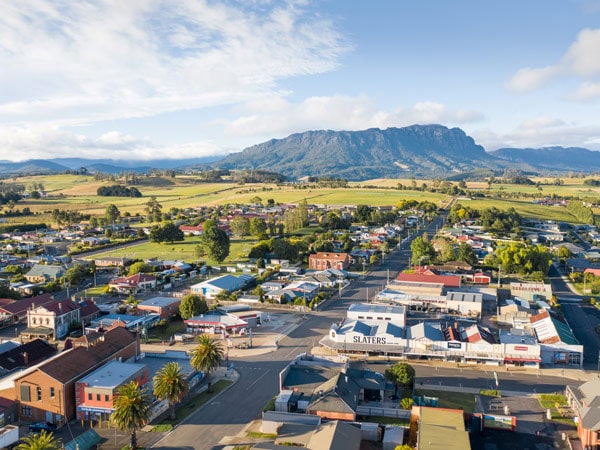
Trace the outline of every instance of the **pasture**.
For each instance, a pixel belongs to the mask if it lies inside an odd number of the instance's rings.
[[[229,204],[247,204],[259,197],[264,204],[269,198],[278,203],[296,203],[304,199],[309,203],[320,205],[333,205],[337,206],[367,204],[373,206],[394,206],[404,199],[425,200],[441,205],[449,201],[449,196],[437,193],[391,189],[400,183],[404,186],[432,184],[432,180],[394,179],[378,179],[349,183],[347,188],[317,188],[300,185],[216,183],[205,183],[193,176],[178,176],[174,178],[156,177],[141,177],[136,187],[144,194],[142,198],[104,197],[96,195],[98,187],[114,185],[116,181],[100,181],[89,175],[62,175],[20,177],[13,180],[28,186],[34,183],[42,183],[48,196],[38,199],[25,199],[16,205],[16,209],[30,208],[34,216],[9,218],[10,223],[52,223],[51,213],[54,209],[75,210],[98,217],[103,216],[108,205],[115,204],[123,214],[145,214],[146,203],[154,195],[165,213],[175,207],[180,209]],[[543,195],[572,196],[583,198],[596,198],[600,196],[600,187],[585,186],[582,178],[561,178],[563,184],[555,186],[553,178],[533,178],[534,182],[542,183],[540,187],[528,185],[492,184],[489,190],[486,182],[467,182],[467,188],[488,193],[519,193]],[[523,216],[558,221],[577,222],[564,207],[551,207],[534,204],[530,198],[503,199],[497,197],[458,201],[464,204],[478,209],[494,206],[500,209],[514,208]]]

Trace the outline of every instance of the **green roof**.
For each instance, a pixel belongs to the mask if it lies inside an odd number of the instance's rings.
[[[420,416],[418,428],[418,450],[471,450],[468,432],[465,431],[464,422],[464,414],[462,410],[453,410],[438,408],[420,407]]]
[[[558,320],[552,317],[551,319],[554,325],[560,338],[561,342],[571,345],[579,345],[578,341],[567,324]]]

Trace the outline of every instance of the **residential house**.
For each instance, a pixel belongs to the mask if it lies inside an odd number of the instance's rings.
[[[32,283],[46,283],[50,281],[55,281],[64,275],[65,271],[64,267],[52,265],[41,265],[35,264],[24,276],[26,280]]]
[[[110,361],[75,383],[75,392],[76,412],[78,420],[107,420],[114,410],[113,401],[117,389],[131,381],[135,381],[140,387],[146,386],[149,381],[148,369],[146,365],[133,363],[126,363],[118,361]]]
[[[471,450],[469,434],[465,427],[464,411],[441,408],[421,407],[413,408],[411,416],[411,422],[418,421],[417,442],[416,450],[436,450],[441,446],[446,450]]]
[[[60,301],[55,300],[40,306],[32,307],[27,313],[27,329],[22,332],[21,335],[32,337],[33,336],[46,336],[51,339],[61,339],[67,335],[70,329],[73,324],[80,324],[81,320],[80,313],[80,306],[70,300]]]
[[[94,264],[97,269],[115,268],[120,267],[125,267],[130,264],[131,264],[132,260],[128,258],[110,257],[102,257],[94,259]]]
[[[77,339],[69,339],[65,344],[65,350],[49,360],[27,370],[14,379],[14,399],[20,403],[20,419],[27,421],[44,421],[58,424],[60,426],[75,418],[75,383],[80,379],[110,360],[122,358],[126,360],[139,354],[139,342],[136,335],[121,327],[116,327],[103,334],[97,333],[89,334]]]
[[[129,295],[152,289],[156,288],[157,282],[157,278],[153,275],[139,273],[130,276],[117,278],[111,280],[108,285],[109,291],[115,291],[121,294]]]
[[[93,300],[84,300],[79,302],[80,312],[80,319],[85,326],[89,324],[94,320],[98,318],[101,314],[101,310],[95,303]]]
[[[179,310],[179,306],[181,302],[181,298],[173,297],[154,297],[137,304],[137,310],[139,311],[157,314],[159,315],[161,319],[167,319],[178,314]]]
[[[331,268],[346,270],[348,269],[350,262],[350,256],[346,253],[317,252],[319,253],[309,255],[309,270],[325,270]]]

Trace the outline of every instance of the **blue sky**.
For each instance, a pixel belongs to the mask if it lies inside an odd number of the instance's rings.
[[[501,147],[582,146],[600,151],[600,0],[541,0],[489,2],[465,0],[373,0],[253,0],[225,1],[171,0],[107,1],[32,0],[7,3],[0,18],[0,159],[15,160],[72,156],[121,159],[207,156],[238,151],[250,145],[311,129],[357,130],[375,127],[384,128],[430,123],[461,127],[489,151]]]

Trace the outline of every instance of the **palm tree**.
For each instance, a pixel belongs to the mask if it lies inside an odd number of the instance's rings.
[[[42,430],[39,434],[33,434],[29,436],[22,438],[22,442],[15,448],[18,450],[59,450],[61,446],[60,442],[56,440],[52,432],[47,433],[46,430]]]
[[[170,416],[172,420],[176,420],[175,410],[175,406],[183,397],[187,391],[188,387],[187,381],[181,372],[181,366],[176,362],[169,362],[158,371],[153,378],[153,393],[156,398],[163,400],[168,400],[171,409]]]
[[[145,425],[149,417],[151,400],[146,389],[141,389],[135,381],[132,381],[127,384],[120,386],[117,390],[113,402],[114,410],[111,416],[111,420],[118,429],[131,433],[130,447],[135,450],[137,446],[137,438],[136,433],[138,429]]]
[[[208,378],[211,372],[219,366],[225,352],[216,340],[211,338],[207,335],[203,334],[198,337],[198,344],[191,352],[190,365],[196,370],[205,372]],[[208,389],[210,392],[211,384],[208,381]]]

